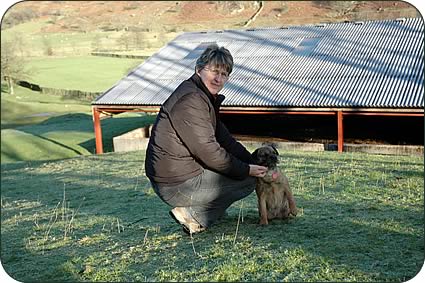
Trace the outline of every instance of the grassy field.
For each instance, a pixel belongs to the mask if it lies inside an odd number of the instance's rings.
[[[95,146],[90,101],[82,101],[36,92],[20,87],[15,87],[15,95],[10,95],[4,85],[2,85],[1,100],[1,163],[6,163],[27,160],[46,160],[66,158],[90,154],[95,151]],[[48,57],[30,58],[27,68],[32,70],[32,74],[28,80],[43,87],[78,90],[92,92],[103,92],[111,87],[131,70],[140,64],[143,60],[87,56],[70,56],[66,57]],[[152,121],[153,117],[139,119],[142,115],[136,114],[128,115],[118,115],[113,119],[103,120],[105,152],[113,151],[112,144],[113,137],[144,125]]]
[[[130,59],[88,56],[81,56],[71,57],[53,58],[46,57],[38,59],[32,59],[29,63],[29,67],[37,71],[32,74],[30,81],[43,87],[63,89],[72,89],[93,92],[102,92],[107,90],[115,84],[119,80],[127,75],[126,74],[144,61],[140,59]]]
[[[63,97],[44,94],[21,87],[15,87],[15,95],[9,95],[3,86],[1,94],[1,129],[9,128],[13,128],[25,125],[33,125],[42,122],[52,115],[59,115],[72,112],[75,113],[91,113],[91,108],[89,103],[71,99],[64,99]]]
[[[8,163],[26,160],[47,160],[67,158],[83,155],[92,154],[95,150],[94,134],[90,103],[67,99],[57,96],[43,94],[18,87],[14,96],[5,92],[1,93],[1,163]],[[136,113],[118,115],[113,118],[102,120],[104,147],[105,152],[113,151],[112,141],[113,137],[153,122],[154,117]]]
[[[333,152],[309,153],[281,152],[281,163],[290,181],[300,212],[297,217],[288,221],[274,221],[267,227],[259,227],[255,193],[231,206],[226,217],[211,229],[192,238],[186,236],[167,214],[169,208],[155,196],[144,175],[144,152],[130,152],[123,154],[115,153],[87,156],[48,162],[21,162],[2,165],[1,224],[1,250],[3,268],[15,279],[21,281],[174,281],[344,281],[402,282],[414,277],[424,263],[424,161],[422,157],[382,156],[350,153],[340,154]]]
[[[89,154],[94,152],[94,137],[90,101],[80,101],[33,91],[20,87],[15,87],[15,95],[11,95],[7,92],[6,87],[2,84],[1,101],[1,163],[6,163],[27,160],[41,160],[66,158]],[[102,92],[107,90],[143,61],[138,59],[129,59],[87,56],[80,56],[52,57],[47,56],[43,57],[29,57],[27,68],[33,71],[27,80],[43,87],[77,90],[92,92]],[[113,116],[118,119],[108,119],[102,122],[104,133],[105,152],[113,151],[112,144],[113,137],[142,126],[154,120],[151,116],[142,121],[139,114],[130,114]],[[58,43],[72,40],[77,41],[79,34],[61,35],[69,37],[55,40],[55,34],[49,34],[48,40]],[[24,24],[16,32],[23,32],[32,26]]]

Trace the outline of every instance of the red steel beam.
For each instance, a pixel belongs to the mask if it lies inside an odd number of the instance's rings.
[[[335,111],[316,111],[318,112],[310,111],[260,111],[249,111],[229,110],[220,110],[220,113],[225,114],[257,114],[261,115],[266,114],[272,115],[271,114],[285,115],[283,114],[298,115],[335,115]]]
[[[222,109],[220,112],[224,114],[250,114],[263,115],[267,114],[290,115],[337,115],[338,152],[343,152],[344,143],[344,139],[343,116],[346,115],[371,116],[384,116],[407,117],[424,117],[424,113],[416,112],[374,112],[352,111],[345,111],[341,110],[335,111],[277,111],[255,110],[248,111],[240,110],[231,110]],[[102,131],[101,132],[100,113],[113,113],[118,114],[124,112],[159,112],[159,106],[143,107],[144,108],[131,107],[97,107],[93,106],[93,118],[95,135],[96,145],[96,154],[103,154]]]
[[[262,111],[258,110],[252,111],[230,110],[223,109],[225,110],[220,110],[220,113],[227,114],[271,114],[269,115],[277,114],[300,115],[336,115],[338,111],[346,115],[370,116],[386,116],[409,117],[424,117],[424,113],[416,112],[369,112],[347,111],[342,110],[330,111]]]
[[[344,112],[344,115],[349,115],[368,116],[385,116],[404,117],[424,117],[424,113],[417,113],[397,112]]]
[[[147,112],[145,113],[159,112],[160,107],[148,108],[142,108],[144,109],[138,108],[109,108],[95,107],[97,108],[99,112],[111,113],[118,114],[125,112]]]

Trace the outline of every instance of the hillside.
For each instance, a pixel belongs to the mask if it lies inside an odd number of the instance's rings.
[[[373,20],[394,19],[400,17],[416,17],[420,16],[415,7],[408,3],[400,1],[24,1],[16,4],[10,8],[4,16],[2,23],[2,41],[14,42],[16,50],[26,57],[65,56],[82,56],[97,52],[108,52],[147,56],[151,55],[182,32],[191,31],[301,25],[359,20]]]
[[[3,22],[2,29],[8,28],[21,22],[28,20],[46,23],[40,26],[39,32],[89,32],[97,30],[128,30],[134,28],[159,32],[195,30],[233,28],[241,27],[260,7],[260,1],[107,1],[30,1],[18,3],[9,10]],[[417,15],[416,9],[409,4],[401,1],[264,1],[264,7],[250,27],[290,25],[299,25],[323,22],[330,22],[361,19],[366,20],[394,18],[404,16],[413,17]]]

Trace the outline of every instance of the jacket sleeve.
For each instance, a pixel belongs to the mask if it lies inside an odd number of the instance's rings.
[[[215,130],[211,121],[210,108],[209,104],[205,101],[196,93],[191,93],[184,96],[176,103],[169,113],[171,122],[177,134],[181,140],[195,159],[209,169],[236,179],[245,179],[249,174],[249,165],[231,154],[216,141]]]
[[[228,130],[222,122],[220,121],[217,125],[216,135],[217,139],[217,140],[223,148],[224,148],[230,153],[239,159],[249,164],[253,164],[255,163],[250,152],[240,143],[235,139],[232,137]]]

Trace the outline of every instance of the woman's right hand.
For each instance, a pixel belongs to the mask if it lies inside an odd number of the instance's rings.
[[[251,164],[249,164],[250,168],[249,173],[250,176],[257,177],[264,177],[266,175],[268,168],[263,166]]]

